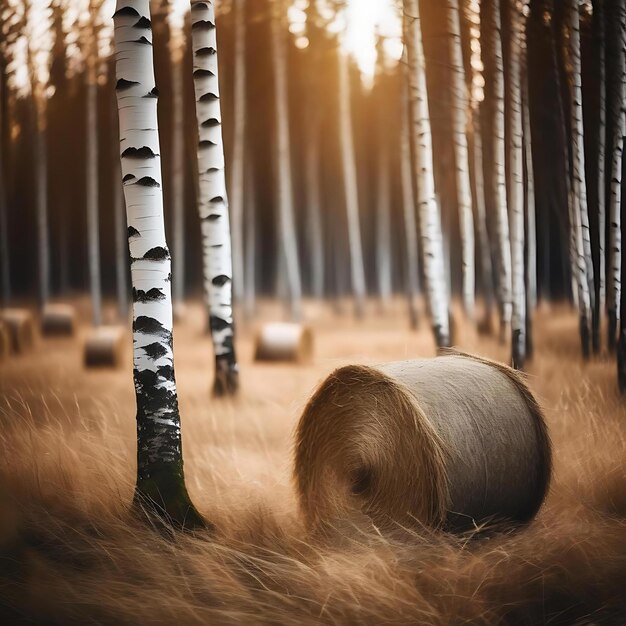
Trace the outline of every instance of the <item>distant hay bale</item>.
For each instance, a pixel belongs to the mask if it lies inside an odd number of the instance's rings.
[[[86,367],[116,367],[121,365],[124,351],[124,339],[125,329],[121,326],[101,326],[91,330],[85,342],[84,355],[84,362]]]
[[[264,325],[257,334],[255,345],[255,354],[254,359],[258,361],[283,361],[301,363],[311,361],[313,349],[313,337],[310,328],[297,323],[270,323]]]
[[[68,304],[63,304],[57,303],[55,304],[46,304],[43,310],[41,320],[41,327],[43,335],[49,337],[66,336],[71,336],[74,334],[76,322],[76,315],[74,307]]]
[[[27,309],[11,308],[0,311],[0,318],[8,331],[10,341],[11,351],[17,354],[21,354],[33,348],[35,341],[35,326],[32,314]]]
[[[405,526],[423,525],[461,531],[481,523],[502,518],[522,523],[533,518],[545,498],[551,471],[551,448],[541,409],[518,373],[504,365],[467,355],[449,353],[437,358],[390,363],[376,368],[356,365],[339,368],[322,383],[306,406],[297,429],[294,474],[301,510],[311,528],[326,528],[366,514],[380,529],[398,524]]]

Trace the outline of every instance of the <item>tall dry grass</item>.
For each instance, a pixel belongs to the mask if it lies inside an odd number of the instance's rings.
[[[134,479],[134,406],[130,368],[117,372],[85,372],[81,365],[80,343],[46,342],[32,355],[0,365],[0,623],[83,624],[304,624],[308,623],[531,624],[622,624],[626,618],[626,475],[625,401],[617,395],[613,362],[600,360],[584,365],[579,357],[575,317],[566,311],[554,311],[537,319],[536,356],[528,381],[545,408],[555,451],[555,472],[548,500],[537,519],[525,529],[459,537],[398,528],[386,534],[360,528],[336,537],[320,539],[307,536],[298,515],[291,480],[291,438],[298,416],[314,385],[336,366],[350,362],[372,362],[435,354],[429,332],[409,333],[401,319],[376,317],[361,325],[321,312],[316,323],[317,360],[312,366],[251,365],[251,332],[244,332],[241,341],[243,395],[236,401],[210,400],[210,341],[204,335],[201,309],[192,309],[188,323],[177,330],[175,344],[189,488],[199,509],[217,526],[217,534],[178,535],[171,540],[127,515]],[[507,350],[460,327],[460,346],[502,360]]]

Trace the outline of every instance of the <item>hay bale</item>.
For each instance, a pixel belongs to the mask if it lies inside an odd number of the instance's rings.
[[[124,341],[125,329],[121,326],[101,326],[91,330],[85,342],[84,355],[84,362],[86,367],[118,367],[122,362],[124,351]]]
[[[4,309],[0,314],[0,318],[8,330],[10,340],[11,352],[18,354],[23,353],[33,348],[35,341],[35,324],[31,312],[26,309],[11,308],[13,309]]]
[[[313,336],[309,327],[294,323],[270,323],[263,326],[257,335],[255,342],[255,361],[284,361],[301,363],[311,361],[313,349]]]
[[[426,525],[464,531],[489,520],[506,519],[522,523],[532,518],[544,500],[551,471],[550,444],[541,409],[517,372],[500,364],[467,355],[449,353],[438,358],[391,363],[378,367],[348,366],[337,369],[321,384],[306,407],[298,425],[294,472],[301,510],[312,528],[325,528],[368,516],[378,527]]]
[[[45,304],[41,318],[41,327],[43,335],[47,337],[56,337],[61,336],[66,337],[71,336],[75,333],[76,319],[76,315],[74,307],[69,304]]]

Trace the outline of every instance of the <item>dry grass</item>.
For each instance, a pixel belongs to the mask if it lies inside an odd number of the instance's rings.
[[[420,332],[411,334],[398,311],[383,317],[372,315],[363,325],[319,310],[315,321],[317,358],[312,366],[252,365],[252,329],[242,329],[241,344],[243,394],[235,401],[210,400],[210,342],[204,334],[201,309],[191,308],[187,323],[178,329],[175,340],[189,490],[201,511],[219,527],[217,535],[178,536],[172,542],[127,516],[134,475],[134,404],[129,362],[124,372],[83,371],[80,343],[59,339],[41,343],[36,353],[0,364],[0,623],[85,624],[330,623],[619,624],[625,621],[626,537],[625,414],[623,400],[617,395],[613,362],[598,360],[584,365],[579,358],[575,318],[565,310],[542,314],[537,323],[537,355],[530,369],[530,386],[544,404],[555,449],[555,474],[548,500],[535,522],[525,529],[473,538],[400,530],[387,535],[357,530],[338,540],[308,538],[298,517],[291,479],[291,443],[296,421],[313,387],[334,367],[351,362],[370,363],[435,353],[425,322]],[[502,360],[505,349],[462,328],[460,347]]]

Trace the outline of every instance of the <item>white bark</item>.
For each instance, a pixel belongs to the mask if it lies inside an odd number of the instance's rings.
[[[171,175],[171,190],[170,195],[173,220],[172,234],[173,238],[172,255],[173,278],[172,283],[174,302],[179,303],[184,300],[185,288],[185,232],[184,171],[183,167],[184,159],[184,147],[185,129],[183,113],[183,88],[182,63],[180,59],[175,58],[171,65],[172,77],[172,132],[171,155],[172,170]]]
[[[278,214],[279,238],[288,286],[291,312],[293,319],[299,319],[301,315],[301,276],[293,204],[288,102],[287,80],[287,67],[285,33],[281,25],[282,16],[280,2],[274,1],[271,22],[271,49],[274,74],[275,104],[275,125],[277,136],[276,165],[278,196]]]
[[[613,126],[609,207],[609,246],[607,288],[607,304],[610,323],[613,327],[609,329],[610,334],[615,331],[614,325],[619,313],[621,293],[621,271],[622,267],[621,250],[622,246],[621,225],[622,167],[624,144],[624,136],[626,132],[626,5],[622,2],[619,12],[619,25],[614,27],[620,36],[617,42],[619,53],[615,61],[617,77],[621,75],[621,84],[616,86],[616,95],[613,99],[613,105],[617,110],[612,111]],[[611,349],[615,337],[609,337],[609,346]]]
[[[506,191],[505,152],[505,111],[504,72],[501,35],[501,24],[499,0],[491,0],[490,20],[486,21],[490,33],[491,53],[493,65],[493,87],[495,103],[493,147],[493,172],[494,180],[491,187],[496,194],[495,203],[495,221],[498,253],[499,295],[501,314],[501,330],[504,332],[511,322],[512,312],[512,293],[511,254]]]
[[[404,0],[405,36],[408,58],[411,115],[413,127],[412,134],[414,145],[416,178],[418,195],[417,200],[427,297],[437,346],[446,346],[450,343],[449,324],[449,305],[445,274],[441,218],[435,193],[431,127],[426,87],[425,66],[418,4],[417,0]]]
[[[212,1],[192,0],[191,5],[193,70],[199,143],[198,148],[199,191],[198,206],[201,222],[205,291],[207,296],[212,337],[216,359],[216,393],[228,392],[228,383],[219,383],[222,377],[236,376],[238,367],[235,359],[232,299],[232,265],[229,220],[224,167],[225,163],[222,136],[217,47],[214,6]]]
[[[248,319],[252,318],[255,312],[256,288],[256,207],[254,173],[251,160],[249,160],[246,167],[245,184],[245,200],[244,205],[246,213],[245,226],[245,293],[244,302],[245,314]]]
[[[245,22],[246,0],[234,0],[234,69],[233,120],[234,126],[233,151],[230,186],[230,209],[232,225],[233,285],[235,301],[241,303],[244,297],[245,287],[245,282],[248,278],[244,268],[244,228],[243,224],[245,177],[246,93],[246,27]]]
[[[338,69],[339,127],[342,166],[344,182],[345,204],[347,215],[348,232],[352,286],[357,316],[363,315],[365,306],[366,288],[360,225],[357,175],[354,148],[351,112],[350,81],[348,59],[344,51],[338,50],[337,55],[339,65]]]
[[[462,249],[463,301],[465,312],[470,319],[474,319],[475,301],[475,288],[474,227],[471,188],[469,170],[469,154],[466,130],[468,123],[467,119],[468,103],[461,39],[459,7],[458,0],[447,0],[447,24],[450,44],[449,48],[452,67],[451,93],[452,97],[452,121],[457,197]]]
[[[385,132],[380,132],[380,138],[381,144],[378,151],[379,157],[378,168],[377,203],[376,244],[376,260],[379,296],[384,307],[388,305],[392,294],[392,271],[391,248],[391,196],[389,150],[386,144]]]
[[[512,356],[513,366],[520,370],[524,366],[526,342],[526,302],[524,248],[524,199],[522,101],[521,78],[521,57],[524,44],[523,39],[524,19],[517,8],[517,0],[511,0],[510,6],[511,24],[511,33],[509,57],[509,98],[510,106],[509,117],[510,127],[509,150],[509,208],[512,272],[512,285],[513,305],[511,326],[512,336]]]
[[[592,262],[585,174],[584,136],[582,104],[581,62],[580,41],[580,21],[578,0],[569,0],[569,57],[571,68],[570,84],[572,163],[572,187],[571,194],[574,205],[571,209],[575,240],[579,306],[581,325],[581,332],[586,332],[588,337],[594,291]]]
[[[138,443],[138,486],[151,480],[153,468],[166,466],[182,479],[182,456],[178,408],[173,359],[170,257],[165,238],[160,151],[157,116],[157,97],[153,67],[152,36],[150,23],[149,0],[118,0],[114,17],[118,108],[120,135],[120,152],[126,205],[133,291],[133,344],[134,376],[137,401]]]
[[[533,161],[532,156],[532,139],[528,96],[528,78],[526,73],[524,77],[523,109],[524,143],[526,178],[526,196],[525,200],[526,210],[526,229],[527,237],[526,241],[527,259],[527,314],[531,315],[537,305],[537,250],[536,227],[536,208]]]

